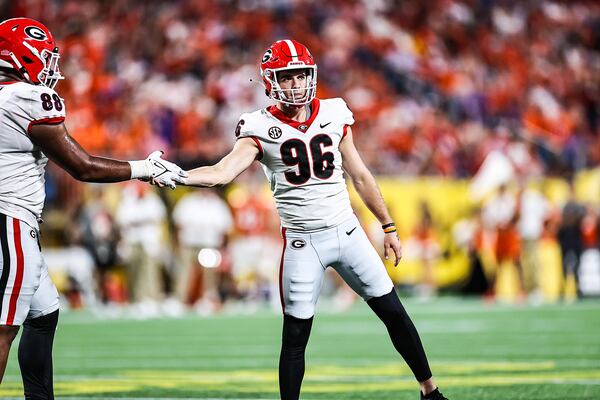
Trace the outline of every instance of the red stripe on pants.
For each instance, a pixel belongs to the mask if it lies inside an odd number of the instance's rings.
[[[17,302],[22,284],[24,269],[24,259],[21,242],[20,220],[13,218],[14,241],[16,257],[17,260],[16,267],[17,268],[12,291],[10,299],[7,320],[7,325],[12,325],[16,311]]]
[[[285,314],[285,308],[283,290],[283,275],[284,259],[285,251],[287,243],[286,234],[286,228],[282,227],[283,246],[281,260],[280,264],[279,279],[280,300],[282,308],[283,313]]]

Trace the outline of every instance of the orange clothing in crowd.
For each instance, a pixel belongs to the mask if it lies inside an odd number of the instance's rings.
[[[519,260],[521,249],[521,240],[517,228],[512,224],[508,224],[507,226],[498,228],[496,232],[495,254],[496,262],[501,263],[505,261],[515,262]]]
[[[256,236],[266,234],[269,227],[269,220],[273,208],[257,195],[253,195],[240,202],[231,201],[231,205],[234,219],[234,224],[236,231],[242,236]]]
[[[600,222],[594,214],[585,216],[582,222],[581,227],[582,241],[585,248],[595,248],[600,245],[599,238],[599,226]]]

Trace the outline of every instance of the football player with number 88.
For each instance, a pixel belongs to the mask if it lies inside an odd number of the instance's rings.
[[[145,160],[119,161],[90,155],[70,136],[64,124],[66,114],[64,102],[53,89],[62,76],[58,64],[60,56],[52,34],[42,23],[26,18],[15,18],[0,22],[0,384],[4,374],[10,347],[19,329],[23,326],[18,355],[26,399],[53,399],[52,354],[53,341],[58,319],[58,293],[50,278],[39,245],[39,226],[45,196],[44,171],[49,158],[78,180],[90,182],[115,182],[138,179],[173,188],[185,178],[185,173],[176,165],[161,159],[162,151],[152,152]]]
[[[215,165],[191,170],[184,181],[186,185],[205,187],[228,184],[255,160],[259,160],[270,183],[281,220],[283,247],[280,269],[280,296],[284,316],[282,345],[279,366],[280,395],[283,400],[298,400],[304,372],[304,355],[325,270],[330,265],[364,299],[386,326],[395,347],[408,364],[420,385],[422,399],[445,399],[435,385],[420,338],[410,318],[403,307],[381,260],[365,234],[352,210],[344,177],[347,173],[361,198],[382,224],[386,259],[394,255],[396,266],[401,258],[401,248],[394,225],[375,180],[361,159],[353,143],[351,126],[354,122],[353,115],[342,98],[316,99],[317,67],[308,48],[294,40],[280,40],[271,45],[261,60],[260,71],[267,94],[276,104],[255,112],[242,114],[235,132],[237,140],[231,152]]]

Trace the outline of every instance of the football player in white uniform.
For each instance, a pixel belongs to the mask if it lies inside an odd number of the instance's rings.
[[[362,297],[385,324],[395,347],[406,361],[420,384],[422,399],[446,399],[436,388],[419,335],[400,301],[382,262],[360,225],[351,207],[344,177],[347,173],[364,202],[380,221],[386,234],[384,242],[386,259],[394,253],[396,266],[401,256],[401,248],[394,225],[375,180],[361,159],[353,143],[351,126],[354,122],[353,115],[342,98],[316,99],[317,67],[308,49],[294,40],[281,40],[274,43],[263,56],[260,69],[267,95],[277,103],[266,109],[242,115],[236,129],[237,140],[232,151],[214,166],[202,167],[189,171],[184,184],[205,187],[228,184],[257,158],[261,163],[272,189],[281,221],[284,247],[280,267],[280,294],[284,316],[282,345],[279,368],[280,393],[283,400],[298,400],[304,372],[304,355],[325,270],[330,265]]]
[[[0,22],[0,383],[4,373],[10,346],[22,324],[23,328],[18,355],[26,398],[53,399],[52,366],[52,345],[58,318],[58,293],[50,278],[39,247],[39,225],[45,196],[44,185],[44,170],[49,157],[78,180],[92,182],[118,182],[136,178],[153,181],[160,186],[173,186],[186,175],[179,167],[160,158],[161,152],[154,152],[145,160],[125,162],[89,155],[68,133],[63,122],[66,115],[64,102],[52,88],[62,77],[58,68],[59,53],[50,31],[39,22],[25,18],[16,18]]]

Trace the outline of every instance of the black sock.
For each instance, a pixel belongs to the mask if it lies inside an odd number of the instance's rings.
[[[386,295],[368,300],[368,304],[386,326],[389,334],[394,346],[404,359],[412,371],[416,379],[420,382],[426,381],[432,376],[425,352],[417,331],[401,303],[395,291],[394,289]]]
[[[421,399],[425,400],[439,398],[441,395],[438,388],[435,388],[434,390],[425,395],[421,392]]]
[[[280,394],[282,400],[299,400],[300,389],[305,369],[305,350],[310,334],[313,318],[307,319],[299,319],[288,315],[284,315],[282,343],[279,366],[279,376]]]
[[[18,354],[19,363],[23,380],[25,399],[38,400],[50,400],[54,399],[53,386],[52,349],[54,336],[58,320],[58,310],[50,314],[33,319],[27,319],[23,325],[23,330],[19,345]]]

